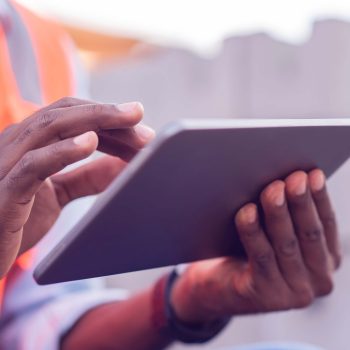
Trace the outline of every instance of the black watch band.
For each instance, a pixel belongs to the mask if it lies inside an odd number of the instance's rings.
[[[160,279],[155,286],[153,296],[153,325],[162,333],[175,340],[190,344],[199,343],[204,343],[212,339],[224,329],[229,322],[231,318],[223,318],[218,320],[196,325],[188,325],[179,320],[171,304],[170,299],[172,287],[178,276],[178,274],[174,269],[170,274]]]

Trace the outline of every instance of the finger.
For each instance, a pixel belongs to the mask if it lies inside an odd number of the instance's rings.
[[[117,143],[121,143],[126,145],[136,150],[142,149],[145,145],[155,137],[155,133],[154,130],[147,126],[142,124],[138,124],[132,128],[122,129],[103,130],[98,133],[100,140],[101,136],[106,139],[107,139],[111,142],[116,141]]]
[[[137,154],[139,150],[131,147],[130,146],[107,137],[101,136],[99,136],[99,142],[98,149],[99,151],[122,159],[126,162],[128,162]]]
[[[298,171],[287,177],[286,181],[286,193],[291,215],[305,264],[312,280],[316,294],[328,294],[331,287],[331,276],[330,272],[331,262],[327,247],[322,224],[320,220],[314,203],[312,199],[308,185],[308,178],[306,172]]]
[[[235,220],[238,233],[241,241],[244,247],[249,261],[252,267],[255,281],[265,283],[280,277],[279,269],[278,269],[274,253],[270,244],[259,222],[258,214],[256,205],[251,203],[246,205],[240,209],[236,215]]]
[[[88,125],[88,131],[92,130],[98,132],[104,130],[125,128],[129,128],[134,126],[140,122],[143,116],[143,106],[138,102],[132,102],[118,105],[112,104],[96,104],[70,107],[62,109],[55,109],[52,118],[49,122],[53,121],[53,130],[60,133],[60,137],[63,138],[74,136],[78,129],[80,133],[82,122],[87,127]],[[58,116],[54,114],[59,110]],[[61,114],[63,110],[65,114]],[[67,129],[67,125],[69,125],[69,129]]]
[[[319,169],[315,169],[308,174],[309,183],[313,199],[316,206],[317,211],[323,226],[327,244],[329,251],[331,254],[334,261],[334,265],[336,268],[339,267],[341,260],[341,254],[340,247],[338,230],[335,215],[332,206],[330,198],[327,191],[325,177],[324,173]]]
[[[154,138],[155,134],[152,129],[144,125],[138,124],[133,128],[113,130],[109,130],[103,131],[99,133],[99,143],[98,150],[100,151],[120,158],[127,162],[129,162],[138,152],[142,148],[150,141]]]
[[[105,190],[106,188],[117,175],[123,170],[126,165],[126,163],[120,159],[110,156],[106,156],[96,160],[80,167],[70,172],[53,176],[51,180],[56,190],[58,201],[62,208],[64,206],[73,200],[84,196],[97,194]]]
[[[11,153],[11,158],[12,164],[17,161],[29,150],[45,146],[63,139],[74,137],[88,131],[99,131],[105,129],[127,128],[138,123],[142,117],[143,109],[139,103],[132,103],[130,104],[116,106],[112,104],[79,105],[71,107],[54,109],[39,115],[32,123],[25,127],[15,141],[16,146]]]
[[[94,101],[76,98],[67,96],[60,99],[44,107],[39,110],[40,112],[44,111],[48,111],[53,109],[69,107],[80,105],[92,104],[96,103]]]
[[[38,142],[47,142],[52,139],[55,141],[58,139],[64,139],[69,137],[73,137],[87,131],[98,131],[106,129],[127,128],[136,125],[141,119],[143,115],[143,108],[141,104],[135,103],[122,104],[117,106],[113,104],[91,104],[79,105],[63,108],[56,108],[45,113],[38,113],[29,126],[25,128],[20,136],[17,140],[18,145],[24,143],[29,140],[31,144]]]
[[[27,152],[2,181],[3,188],[2,193],[8,197],[9,203],[21,205],[25,204],[31,201],[34,195],[42,183],[45,179],[63,169],[68,165],[78,161],[87,157],[96,149],[98,140],[97,135],[93,132],[88,132],[73,139],[67,139],[33,151]]]
[[[33,119],[40,117],[40,115],[54,109],[63,108],[81,105],[94,104],[95,102],[93,101],[85,100],[72,97],[64,97],[38,110],[30,116],[23,120],[22,125],[26,126],[32,123]]]
[[[297,293],[303,293],[305,289],[310,289],[309,278],[299,246],[298,240],[295,234],[293,224],[288,209],[285,196],[285,183],[282,181],[275,181],[264,190],[261,195],[261,202],[265,217],[266,232],[269,238],[274,250],[282,276],[290,288]]]
[[[93,103],[92,101],[84,100],[71,97],[65,97],[58,100],[39,110],[29,117],[20,123],[10,125],[1,132],[0,147],[5,155],[7,153],[11,154],[13,147],[12,143],[20,136],[22,131],[28,127],[32,123],[35,118],[39,117],[39,115],[47,112],[53,109],[58,108],[70,107],[78,105],[84,105]],[[5,176],[11,167],[13,163],[6,165],[6,157],[2,157],[0,164],[0,180]]]

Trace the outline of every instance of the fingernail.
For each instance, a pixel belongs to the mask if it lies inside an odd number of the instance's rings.
[[[242,220],[246,223],[250,224],[254,223],[257,219],[257,211],[255,205],[249,205],[242,209]]]
[[[134,112],[138,110],[141,110],[143,114],[144,109],[142,104],[138,102],[130,102],[126,103],[118,104],[117,107],[119,111],[126,113]]]
[[[297,182],[295,187],[294,188],[294,194],[298,196],[300,196],[304,194],[305,194],[306,190],[306,183],[305,179],[302,180]]]
[[[315,192],[319,191],[323,189],[325,185],[325,177],[323,172],[321,171],[317,171],[313,176],[310,182],[310,186],[312,191]]]
[[[90,144],[91,139],[92,135],[95,132],[90,131],[88,132],[87,132],[74,138],[73,141],[76,145],[81,146],[85,146],[89,144]]]
[[[137,124],[134,128],[135,131],[138,136],[142,139],[147,141],[153,139],[155,136],[155,131],[151,128],[145,125],[141,124]]]
[[[283,191],[279,191],[275,197],[274,197],[273,201],[275,205],[280,207],[281,205],[282,207],[285,201],[285,196]]]

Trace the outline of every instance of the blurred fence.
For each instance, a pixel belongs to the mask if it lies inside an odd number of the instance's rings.
[[[143,102],[146,112],[146,122],[158,129],[168,122],[180,118],[269,118],[300,117],[321,118],[350,117],[350,23],[334,20],[315,22],[311,37],[304,43],[298,46],[278,41],[265,34],[233,37],[224,41],[221,52],[213,59],[204,59],[184,50],[169,48],[161,48],[141,58],[135,58],[122,62],[97,65],[91,75],[91,91],[93,99],[109,102],[139,100]],[[236,318],[226,332],[211,344],[204,347],[192,347],[192,349],[212,349],[220,346],[265,340],[286,340],[305,341],[332,350],[348,350],[350,339],[348,332],[350,321],[350,229],[350,163],[348,162],[331,180],[329,185],[338,215],[345,254],[343,265],[336,278],[336,289],[331,297],[319,301],[312,307],[303,311],[296,311],[267,315]],[[130,274],[112,278],[111,284],[136,289],[149,284],[161,272],[153,271]],[[324,140],[330,144],[333,140]],[[184,349],[181,345],[175,349]]]

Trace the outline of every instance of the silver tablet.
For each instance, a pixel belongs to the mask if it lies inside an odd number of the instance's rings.
[[[62,241],[43,260],[36,269],[34,276],[38,283],[44,284],[102,276],[183,263],[209,258],[234,254],[238,256],[244,253],[235,231],[234,214],[245,202],[257,200],[262,188],[273,180],[284,177],[295,170],[302,169],[307,171],[319,166],[329,176],[350,156],[350,120],[342,119],[327,120],[323,119],[290,120],[187,120],[168,125],[153,142],[137,155],[121,174],[98,199],[93,207]]]

